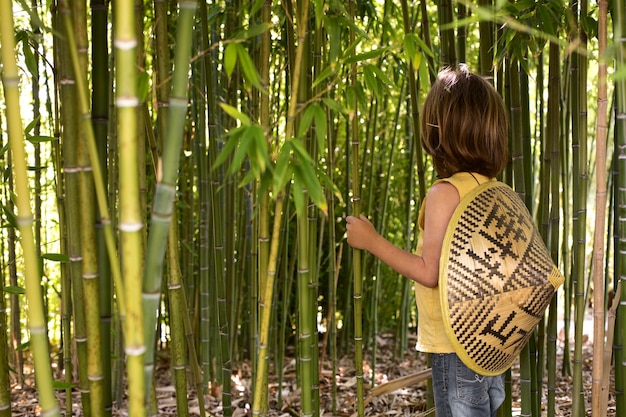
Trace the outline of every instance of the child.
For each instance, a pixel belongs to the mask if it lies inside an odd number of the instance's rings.
[[[457,69],[446,69],[440,72],[424,103],[421,122],[422,145],[433,160],[434,166],[441,179],[435,182],[428,192],[420,211],[419,220],[420,232],[416,254],[400,249],[379,235],[365,216],[346,218],[347,241],[352,247],[368,251],[402,275],[414,281],[419,314],[417,350],[432,353],[432,379],[437,417],[456,416],[494,416],[505,396],[502,375],[489,377],[477,374],[466,366],[459,358],[444,331],[438,283],[440,274],[439,267],[443,239],[450,219],[461,198],[478,185],[495,179],[507,164],[508,119],[503,101],[492,85],[481,77],[470,73],[464,65]]]

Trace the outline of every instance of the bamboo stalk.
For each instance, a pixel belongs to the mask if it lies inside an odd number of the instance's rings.
[[[6,300],[4,287],[5,283],[5,278],[4,273],[0,273],[0,417],[9,417],[12,415],[11,402],[11,386],[9,376],[9,364],[8,343],[7,336],[9,332],[7,330]],[[5,270],[4,256],[0,256],[0,272]],[[4,253],[5,248],[3,243],[0,243],[0,253]]]
[[[92,14],[92,73],[92,117],[94,129],[94,136],[97,143],[101,166],[107,166],[107,161],[109,110],[109,58],[107,42],[108,36],[108,8],[104,0],[99,0],[91,2]],[[100,323],[100,339],[102,370],[110,370],[112,365],[111,338],[112,309],[113,300],[110,262],[107,255],[105,238],[101,224],[97,224],[98,254],[98,287]],[[102,372],[103,407],[105,415],[110,416],[112,412],[112,372]],[[103,175],[105,183],[108,183],[106,171]],[[96,221],[100,221],[99,217]]]
[[[579,53],[573,53],[572,57],[570,93],[571,107],[573,169],[574,188],[573,193],[574,217],[573,221],[574,239],[572,276],[574,280],[575,327],[574,368],[572,416],[580,416],[584,415],[584,395],[582,365],[582,347],[583,327],[585,315],[585,286],[584,277],[586,269],[586,260],[585,253],[587,232],[586,227],[586,210],[588,177],[587,172],[587,144],[585,108],[586,77],[584,61]],[[578,21],[578,15],[585,16],[581,10],[585,2],[580,3],[576,2],[571,4],[573,14]],[[582,42],[580,27],[575,28],[574,38]]]
[[[352,263],[353,273],[354,335],[356,382],[356,410],[359,417],[364,415],[363,347],[363,333],[362,326],[363,304],[362,293],[363,279],[361,265],[361,251],[357,249],[352,249]],[[361,211],[361,187],[358,162],[359,158],[358,111],[358,103],[355,97],[349,117],[350,129],[350,182],[352,210],[351,214],[358,218]],[[357,73],[356,63],[351,63],[349,71],[349,83],[355,89],[357,82]],[[349,0],[349,15],[353,22],[355,18],[355,0]],[[355,38],[354,30],[349,31],[350,44],[354,44]]]
[[[604,56],[607,44],[607,28],[608,0],[601,0],[599,4],[598,37],[598,55],[599,59],[598,68],[598,89],[596,127],[596,202],[595,224],[593,248],[593,283],[594,287],[593,298],[594,338],[592,377],[592,416],[597,417],[601,416],[607,408],[600,408],[608,396],[608,391],[604,384],[605,340],[605,309],[604,244],[606,229],[607,178],[606,159],[608,122],[607,124],[607,62]]]
[[[57,65],[59,69],[60,99],[65,103],[71,103],[61,107],[60,116],[63,123],[62,147],[64,182],[64,191],[67,201],[65,208],[65,217],[69,219],[80,219],[78,178],[80,172],[77,155],[79,134],[79,126],[77,114],[80,112],[76,103],[76,84],[73,74],[67,43],[57,42],[55,46],[57,50]],[[87,343],[83,286],[81,275],[82,261],[80,228],[76,221],[69,221],[67,225],[67,253],[69,258],[68,275],[65,282],[67,292],[71,292],[71,297],[66,306],[68,315],[73,313],[74,335],[78,360],[78,385],[80,390],[82,405],[89,417],[91,413],[89,383],[87,373]],[[60,32],[64,34],[68,28],[61,16],[55,22]],[[70,13],[67,8],[62,8],[59,13]],[[72,372],[71,363],[71,355],[69,355],[70,367],[66,372]]]
[[[135,30],[135,14],[134,1],[115,2],[114,41],[116,57],[116,92],[115,103],[117,110],[118,127],[117,134],[119,145],[119,214],[120,246],[127,316],[123,324],[128,384],[128,406],[130,416],[145,416],[151,378],[144,374],[144,357],[146,353],[146,344],[152,340],[142,331],[146,313],[142,309],[142,300],[140,292],[144,253],[143,244],[143,216],[139,199],[138,153],[139,149],[137,138],[139,98],[137,92],[136,48],[138,43]]]
[[[561,147],[560,123],[561,115],[556,104],[560,98],[561,84],[560,51],[558,45],[550,42],[549,49],[549,78],[547,126],[545,139],[547,143],[545,149],[550,151],[550,172],[545,174],[550,180],[550,229],[548,233],[551,239],[548,243],[554,262],[558,265],[558,248],[560,229],[558,219],[560,211],[560,180],[561,164],[559,154]],[[555,415],[555,398],[557,385],[556,364],[557,304],[558,298],[555,296],[551,302],[549,309],[548,324],[547,363],[547,393],[548,415]]]
[[[168,285],[169,311],[171,335],[172,367],[176,392],[176,410],[177,416],[186,417],[189,415],[187,392],[187,383],[186,379],[187,365],[187,354],[185,342],[183,315],[187,314],[182,301],[183,292],[182,279],[182,275],[180,269],[178,228],[176,222],[170,222],[170,230],[168,238]],[[198,397],[202,397],[202,392],[198,392]]]
[[[142,337],[136,342],[146,343],[149,350],[145,355],[145,378],[147,382],[152,379],[154,356],[154,343],[156,331],[156,313],[159,308],[163,268],[163,263],[176,192],[176,184],[180,162],[180,156],[188,102],[187,95],[188,73],[191,55],[192,33],[196,7],[196,1],[180,1],[179,6],[179,14],[176,41],[177,48],[172,79],[172,89],[170,95],[166,136],[163,147],[162,172],[157,184],[154,199],[147,246],[141,298],[143,307],[143,328]]]
[[[616,186],[614,207],[617,226],[616,234],[619,238],[616,242],[616,275],[621,284],[620,308],[618,310],[618,330],[616,334],[615,355],[616,359],[615,364],[616,413],[624,413],[626,409],[626,399],[624,395],[626,365],[624,361],[624,352],[623,345],[626,333],[626,286],[624,282],[626,278],[626,260],[623,255],[626,251],[626,214],[625,210],[626,204],[626,160],[624,153],[626,146],[626,80],[622,79],[615,81],[615,155],[618,179]],[[613,30],[616,55],[616,72],[626,72],[626,4],[624,0],[612,1],[611,15],[614,23]]]
[[[0,26],[0,50],[3,66],[2,80],[5,98],[7,119],[7,128],[12,156],[13,168],[15,175],[15,188],[17,212],[17,223],[20,234],[24,260],[24,274],[26,285],[26,296],[28,303],[28,325],[32,340],[31,347],[35,367],[37,371],[35,375],[40,405],[44,416],[60,416],[60,411],[54,394],[43,301],[40,284],[39,264],[33,230],[33,218],[30,205],[26,156],[20,109],[19,74],[15,54],[15,45],[12,0],[1,0],[0,5],[0,15],[2,20]]]

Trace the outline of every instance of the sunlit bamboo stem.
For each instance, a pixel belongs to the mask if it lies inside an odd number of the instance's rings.
[[[607,119],[607,62],[604,56],[607,44],[607,28],[608,0],[599,1],[598,40],[599,44],[598,49],[598,89],[596,127],[596,202],[592,269],[593,267],[593,283],[595,291],[593,293],[594,342],[592,374],[592,416],[597,417],[603,416],[605,412],[601,407],[608,397],[608,392],[604,392],[604,383],[605,321],[605,302],[604,251],[606,216],[607,190],[607,173],[606,160],[608,124]]]
[[[46,416],[60,416],[60,411],[54,394],[52,373],[50,362],[43,298],[40,285],[39,261],[37,257],[33,229],[33,219],[30,204],[25,145],[20,109],[19,74],[15,54],[15,45],[12,0],[1,0],[0,5],[0,50],[3,66],[2,79],[6,105],[7,125],[15,179],[15,188],[17,212],[17,223],[20,234],[24,261],[24,274],[26,285],[26,296],[28,303],[28,324],[32,342],[31,347],[35,367],[37,371],[35,375],[42,414]]]

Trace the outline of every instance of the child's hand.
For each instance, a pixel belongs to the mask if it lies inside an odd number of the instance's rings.
[[[362,213],[359,218],[352,216],[347,216],[346,221],[347,241],[353,248],[360,249],[369,250],[370,245],[373,243],[378,234],[372,224]]]

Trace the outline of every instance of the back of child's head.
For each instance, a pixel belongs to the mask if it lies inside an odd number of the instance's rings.
[[[495,177],[505,168],[508,158],[508,117],[502,98],[494,87],[486,80],[480,76],[473,74],[464,65],[453,69],[449,68],[441,71],[426,98],[424,103],[421,121],[422,144],[427,153],[431,155],[437,173],[444,178],[463,171],[480,173],[489,177]]]

